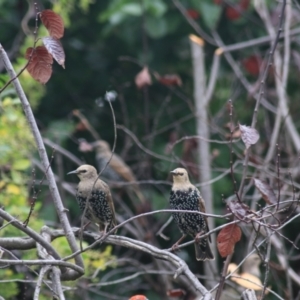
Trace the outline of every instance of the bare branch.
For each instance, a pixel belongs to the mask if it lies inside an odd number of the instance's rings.
[[[43,142],[30,105],[21,85],[16,75],[12,65],[4,49],[0,43],[0,56],[4,63],[5,67],[11,78],[16,78],[13,82],[14,86],[19,97],[29,125],[35,140],[39,153],[49,184],[49,189],[52,196],[53,201],[61,223],[66,235],[67,240],[72,251],[72,252],[76,252],[78,249],[75,238],[68,220],[65,209],[62,203],[55,180],[50,164]],[[72,273],[68,275],[74,279],[79,277],[83,274],[83,270],[84,266],[83,261],[80,255],[75,257],[75,262],[81,271]],[[45,171],[49,168],[47,172]]]

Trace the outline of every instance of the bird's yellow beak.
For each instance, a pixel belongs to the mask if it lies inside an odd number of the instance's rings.
[[[77,170],[73,170],[75,171],[72,171],[66,174],[68,175],[73,174],[77,174]]]

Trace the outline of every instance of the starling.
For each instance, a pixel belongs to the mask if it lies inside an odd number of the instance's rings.
[[[171,213],[175,221],[183,235],[171,248],[175,250],[179,243],[188,235],[192,236],[195,240],[195,245],[196,259],[204,261],[207,260],[213,260],[214,258],[207,238],[199,239],[201,235],[207,233],[209,230],[206,217],[200,214],[184,213]],[[197,211],[205,213],[205,204],[198,189],[190,183],[188,175],[186,170],[182,168],[178,168],[171,172],[173,176],[173,184],[170,196],[170,205],[171,209],[180,210],[186,210]],[[211,241],[210,236],[209,237],[209,241]]]
[[[85,215],[86,218],[93,222],[98,224],[100,232],[104,231],[104,234],[111,229],[116,226],[115,213],[114,206],[110,190],[107,184],[99,178],[96,170],[93,166],[89,165],[82,165],[74,171],[67,173],[70,174],[75,174],[79,177],[80,181],[77,188],[76,198],[78,202],[80,208],[83,213],[85,209],[86,203],[88,203]]]
[[[114,153],[112,157],[112,152],[109,145],[106,141],[102,140],[98,140],[92,144],[96,152],[96,159],[98,166],[98,171],[104,170],[101,175],[108,180],[118,182],[125,182],[132,183],[136,181],[136,179],[130,167],[126,164],[120,156]],[[136,195],[142,203],[145,203],[145,198],[136,184],[132,184],[132,188]],[[106,167],[106,163],[110,160],[109,164]]]

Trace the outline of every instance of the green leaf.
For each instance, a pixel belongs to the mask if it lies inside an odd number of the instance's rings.
[[[108,9],[100,14],[99,19],[100,22],[105,22],[109,21],[111,24],[116,25],[121,23],[127,18],[133,16],[140,17],[143,13],[143,8],[146,15],[149,16],[158,18],[163,16],[167,10],[167,5],[161,0],[145,0],[143,6],[140,1],[124,0],[115,0],[110,2]]]
[[[126,14],[134,16],[138,16],[142,15],[142,6],[140,4],[136,3],[130,3],[125,5],[122,7],[122,11],[125,15]]]
[[[14,160],[13,166],[12,164],[13,169],[21,171],[23,171],[29,168],[30,166],[30,161],[27,159],[19,159],[15,161]]]
[[[119,23],[129,15],[135,15],[133,16],[141,15],[142,11],[142,8],[140,3],[138,2],[134,2],[134,3],[130,0],[113,0],[112,2],[111,0],[107,10],[103,12],[99,15],[99,21],[101,22],[105,22],[109,21],[113,24],[117,24]]]
[[[167,10],[167,6],[163,1],[159,0],[145,0],[144,3],[145,7],[145,11],[150,15],[154,17],[159,17],[163,16],[166,12]]]
[[[153,38],[160,38],[167,34],[168,30],[168,28],[166,20],[163,18],[161,18],[147,17],[145,21],[145,28],[149,36]]]
[[[58,120],[60,121],[56,121],[52,122],[48,128],[46,136],[52,140],[53,140],[58,143],[64,142],[63,141],[67,138],[68,138],[74,129],[74,123],[73,125],[70,121],[62,120]]]
[[[206,26],[210,28],[210,29],[214,29],[216,26],[221,14],[222,10],[221,6],[216,5],[213,3],[201,1],[199,1],[199,5],[198,3],[201,13],[201,15]]]

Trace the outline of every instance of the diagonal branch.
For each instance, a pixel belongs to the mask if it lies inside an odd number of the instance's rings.
[[[30,104],[18,79],[11,63],[4,49],[0,43],[0,57],[3,61],[5,67],[11,78],[16,78],[13,82],[16,92],[19,97],[28,122],[30,128],[34,137],[41,160],[43,164],[44,170],[49,184],[49,188],[53,201],[55,207],[57,212],[71,250],[72,252],[76,252],[78,248],[76,241],[67,217],[66,211],[61,200],[56,183],[43,142],[42,138],[34,117]],[[75,258],[75,262],[77,266],[81,269],[85,268],[83,262],[81,255],[77,255]],[[75,279],[81,276],[83,272],[73,272],[70,274],[71,278]]]

